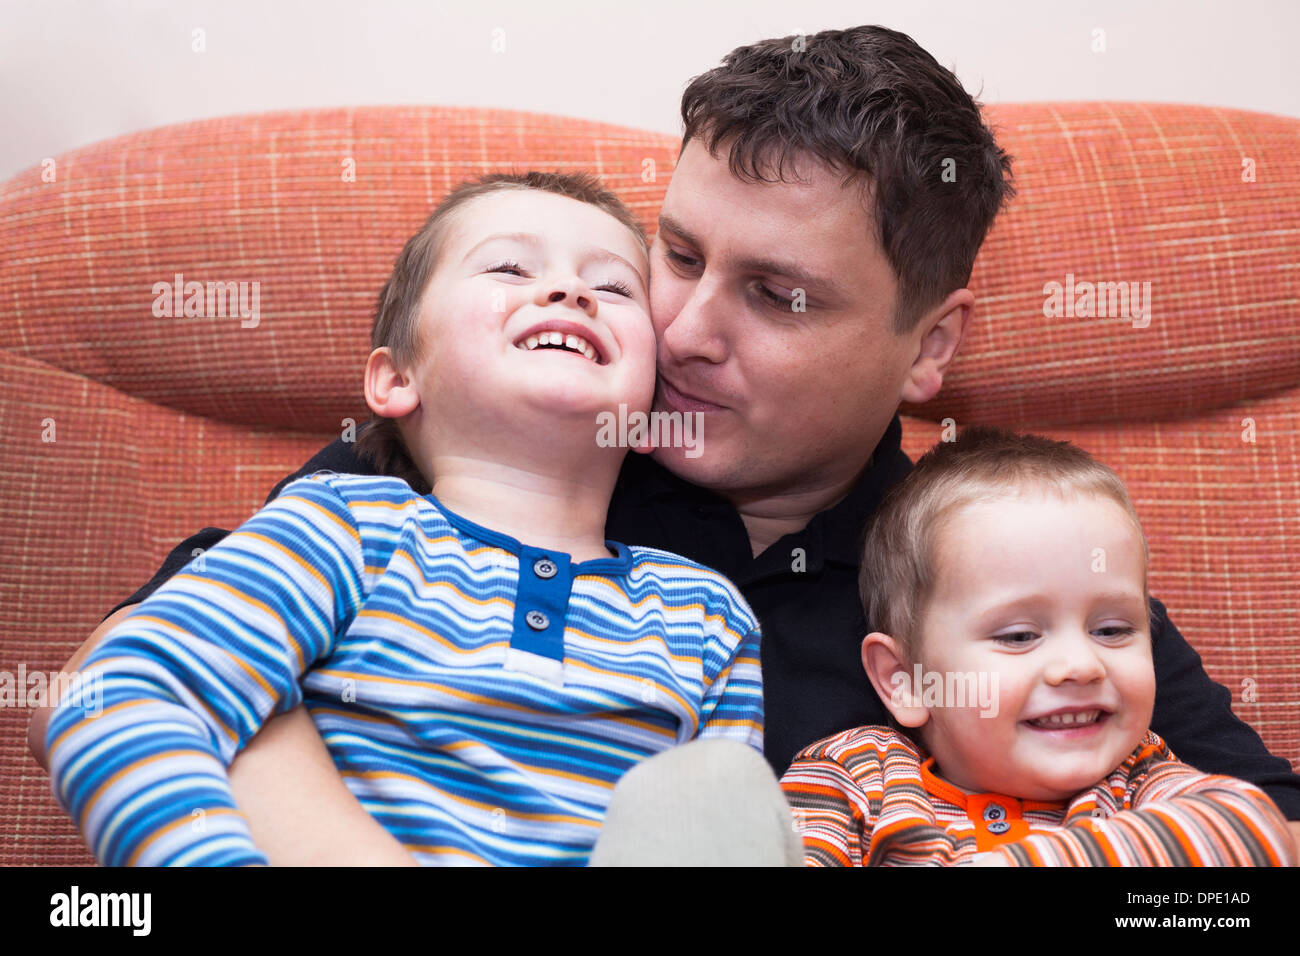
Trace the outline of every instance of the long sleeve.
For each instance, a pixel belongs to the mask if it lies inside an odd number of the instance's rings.
[[[1285,758],[1271,755],[1256,732],[1232,712],[1230,690],[1212,680],[1205,671],[1200,657],[1172,623],[1164,606],[1152,598],[1153,657],[1156,674],[1156,697],[1151,726],[1182,760],[1205,773],[1234,777],[1249,781],[1267,793],[1286,818],[1300,821],[1300,779]]]
[[[116,627],[87,661],[82,673],[99,692],[83,696],[99,706],[80,706],[67,696],[52,718],[47,734],[55,795],[79,827],[96,858],[106,865],[220,865],[265,863],[233,798],[225,768],[273,712],[287,711],[300,702],[299,675],[327,653],[360,604],[364,570],[360,536],[346,504],[325,481],[307,480],[294,483],[275,501],[168,582]]]
[[[206,552],[217,545],[230,531],[209,526],[202,529],[184,540],[169,553],[151,579],[111,610],[105,618],[125,606],[141,603],[196,557],[196,553]],[[292,482],[320,471],[329,471],[341,474],[355,474],[370,475],[378,473],[371,461],[356,454],[356,443],[336,439],[317,452],[298,470],[280,479],[269,493],[265,503],[269,504]],[[369,423],[363,423],[362,428],[368,427]]]
[[[1174,758],[1167,745],[1152,733],[1136,759],[1122,809],[1110,815],[1092,816],[1086,807],[1096,805],[1089,799],[1074,802],[1062,831],[1035,834],[997,849],[1016,865],[1111,866],[1283,866],[1297,863],[1286,821],[1266,794],[1250,783],[1229,777],[1204,774]]]
[[[700,738],[730,738],[746,744],[763,753],[763,702],[760,663],[760,632],[756,626],[749,630],[743,641],[728,654],[719,674],[707,691],[702,707]],[[719,653],[716,641],[706,641],[705,657]]]
[[[866,820],[872,815],[869,803],[856,781],[839,762],[819,757],[801,756],[796,758],[781,779],[781,785],[792,810],[804,843],[805,865],[820,867],[863,866],[863,839]]]
[[[941,824],[922,780],[920,754],[910,741],[887,726],[865,726],[830,737],[800,752],[780,781],[804,840],[805,864],[811,866],[954,866],[969,862],[976,852],[974,836],[957,834]]]

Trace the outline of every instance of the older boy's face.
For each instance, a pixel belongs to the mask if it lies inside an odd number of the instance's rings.
[[[459,212],[420,307],[424,357],[414,370],[428,427],[449,429],[448,437],[429,436],[435,447],[446,448],[453,432],[459,442],[521,432],[542,444],[558,442],[568,421],[597,432],[597,414],[625,403],[632,409],[647,409],[653,392],[655,344],[649,319],[644,254],[634,235],[608,213],[576,200],[540,190],[504,190],[475,199]]]
[[[840,176],[817,162],[802,163],[798,183],[750,184],[735,177],[727,166],[725,145],[716,159],[694,139],[683,150],[666,194],[651,255],[651,308],[659,348],[656,411],[704,412],[702,455],[690,459],[681,448],[660,449],[655,456],[679,476],[733,498],[815,489],[851,479],[862,468],[898,406],[905,375],[917,353],[918,335],[896,335],[891,327],[897,282],[873,231],[859,186],[841,187]]]
[[[966,505],[947,520],[936,542],[935,589],[923,612],[919,657],[923,671],[955,682],[959,675],[985,675],[985,687],[995,687],[994,706],[954,706],[969,701],[941,700],[920,730],[943,778],[967,790],[1042,800],[1063,800],[1101,781],[1139,744],[1151,720],[1155,686],[1144,579],[1145,560],[1140,540],[1127,513],[1110,499],[1084,494],[1065,496],[1028,489],[1018,496]]]

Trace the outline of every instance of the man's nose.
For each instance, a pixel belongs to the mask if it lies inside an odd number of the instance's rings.
[[[1052,684],[1059,684],[1068,681],[1079,683],[1092,683],[1105,677],[1106,669],[1096,646],[1090,635],[1084,633],[1070,636],[1058,635],[1053,642],[1052,657],[1045,674],[1047,681]]]
[[[594,295],[583,282],[575,277],[555,280],[544,284],[539,289],[539,305],[548,305],[554,303],[566,303],[585,312],[591,318],[596,317],[597,303]]]
[[[677,312],[662,329],[659,336],[660,345],[672,362],[681,364],[693,359],[703,359],[714,364],[720,364],[727,358],[726,317],[728,307],[722,289],[705,275],[692,285],[689,294]]]

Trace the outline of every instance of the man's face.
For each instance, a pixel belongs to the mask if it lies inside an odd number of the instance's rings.
[[[891,328],[897,282],[873,230],[862,189],[816,161],[800,163],[797,183],[753,184],[737,179],[727,167],[725,143],[717,159],[694,139],[683,150],[665,198],[651,256],[651,313],[658,342],[657,412],[704,412],[701,456],[690,459],[682,448],[658,449],[657,460],[683,478],[735,499],[817,490],[850,480],[861,470],[899,405],[904,379],[916,355],[920,334],[896,335]]]

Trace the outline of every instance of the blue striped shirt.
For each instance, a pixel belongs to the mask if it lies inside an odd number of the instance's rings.
[[[718,573],[665,551],[611,544],[617,556],[574,564],[566,554],[535,549],[459,517],[397,479],[320,474],[295,482],[232,535],[194,561],[117,625],[88,659],[82,674],[102,682],[101,713],[67,702],[55,712],[47,734],[55,794],[106,865],[210,865],[266,863],[232,797],[225,767],[271,715],[305,702],[344,780],[366,809],[424,864],[585,865],[617,779],[646,757],[696,737],[727,737],[763,749],[758,623],[737,588]]]

